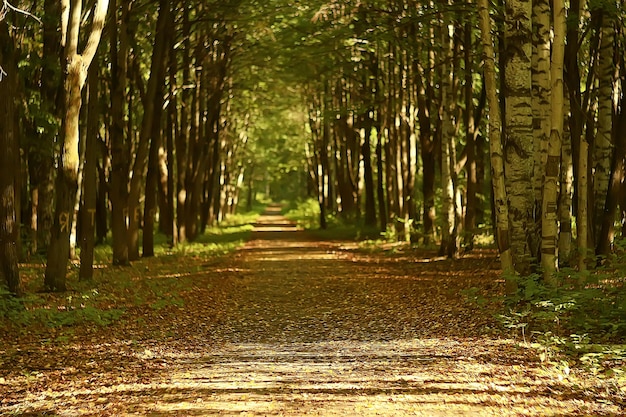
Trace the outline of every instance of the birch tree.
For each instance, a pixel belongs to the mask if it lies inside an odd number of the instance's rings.
[[[508,201],[510,213],[511,239],[511,247],[516,271],[523,275],[529,274],[534,260],[537,241],[534,213],[535,202],[532,186],[532,179],[534,164],[531,79],[532,35],[531,25],[532,5],[531,0],[511,0],[506,2],[505,12],[504,51],[504,67],[505,133],[504,154]]]
[[[566,24],[566,12],[564,0],[553,0],[553,10],[554,22],[553,29],[554,35],[551,58],[551,127],[544,183],[542,205],[542,230],[541,259],[544,281],[554,286],[556,282],[555,273],[557,266],[558,219],[559,221],[558,210],[559,182],[561,165],[561,148],[563,132],[563,89],[564,83],[563,76]]]
[[[491,173],[496,224],[496,240],[498,244],[501,264],[505,276],[510,276],[515,272],[511,250],[509,227],[509,215],[504,174],[503,148],[501,139],[502,127],[499,101],[496,86],[496,78],[494,50],[491,32],[491,23],[489,13],[488,0],[478,0],[479,22],[483,52],[485,86],[489,108],[489,135],[491,166]],[[511,293],[515,289],[512,279],[507,279],[507,292]]]
[[[600,29],[600,42],[598,54],[597,74],[598,84],[598,98],[597,131],[594,142],[594,176],[593,180],[594,188],[594,238],[597,248],[599,247],[601,226],[606,215],[606,196],[609,188],[609,184],[613,145],[613,131],[614,97],[613,90],[615,75],[614,57],[615,41],[615,31],[614,27],[615,17],[614,11],[615,3],[611,6],[611,2],[607,2],[605,8],[593,10],[601,18]]]

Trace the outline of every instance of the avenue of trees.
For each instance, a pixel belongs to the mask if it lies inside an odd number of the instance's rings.
[[[626,43],[625,0],[504,0],[494,3],[483,0],[421,2],[410,0],[289,1],[227,0],[166,1],[162,0],[46,0],[35,2],[3,0],[0,17],[0,275],[11,293],[20,294],[19,260],[37,252],[48,257],[43,286],[49,291],[65,291],[69,259],[80,257],[80,279],[92,278],[94,246],[110,238],[113,265],[123,265],[154,253],[154,234],[164,233],[172,246],[196,239],[208,226],[223,219],[243,201],[250,204],[258,191],[280,198],[315,197],[319,203],[321,228],[331,215],[395,234],[398,239],[424,245],[438,244],[442,255],[453,257],[473,248],[477,234],[494,233],[505,273],[524,275],[541,271],[547,284],[556,284],[554,272],[563,265],[586,270],[608,255],[626,230],[624,78]]]

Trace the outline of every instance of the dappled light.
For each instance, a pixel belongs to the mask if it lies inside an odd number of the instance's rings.
[[[116,0],[3,0],[0,4],[0,415],[47,416],[178,416],[211,415],[288,416],[626,416],[626,0],[457,0],[439,1],[397,0]]]
[[[352,242],[333,242],[314,239],[309,233],[296,229],[275,209],[259,217],[256,225],[280,225],[280,231],[254,228],[247,244],[232,255],[209,262],[198,256],[186,259],[189,271],[163,272],[177,267],[170,257],[133,267],[138,275],[129,277],[134,285],[144,285],[149,298],[136,306],[129,298],[140,296],[125,290],[118,295],[112,286],[106,303],[128,305],[122,320],[106,322],[105,327],[76,325],[62,332],[52,329],[44,339],[21,335],[15,348],[4,347],[0,368],[0,413],[32,415],[127,415],[131,416],[258,415],[390,416],[415,415],[442,416],[488,415],[509,416],[618,415],[620,397],[601,382],[569,368],[558,368],[541,361],[533,348],[503,334],[492,314],[500,308],[497,300],[474,302],[484,292],[502,292],[494,251],[480,251],[462,260],[441,259],[428,250],[421,255],[407,247],[387,255],[369,251]]]
[[[510,341],[486,340],[478,345],[474,340],[434,339],[394,340],[387,342],[350,342],[331,341],[314,343],[268,344],[242,343],[190,354],[162,351],[145,351],[136,353],[135,360],[151,375],[148,380],[107,383],[103,386],[79,387],[25,396],[24,403],[33,408],[45,409],[51,402],[64,405],[74,412],[107,412],[107,405],[116,398],[125,398],[125,415],[226,415],[242,413],[249,415],[351,415],[411,415],[416,412],[425,415],[570,415],[582,410],[592,413],[600,409],[594,402],[600,398],[581,400],[569,395],[569,384],[530,364],[521,365],[524,357],[509,357],[515,348]],[[495,349],[514,360],[507,364],[488,361]],[[559,392],[559,399],[554,398],[554,392]]]

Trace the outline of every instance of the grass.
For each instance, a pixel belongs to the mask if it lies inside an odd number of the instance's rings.
[[[377,227],[366,226],[359,222],[351,221],[346,221],[336,216],[327,216],[327,229],[321,229],[319,221],[320,217],[320,211],[318,202],[314,199],[309,199],[288,203],[284,205],[283,215],[293,221],[316,237],[326,240],[353,240],[358,241],[366,239],[376,239],[381,237],[381,233]]]
[[[218,259],[242,246],[248,238],[253,228],[252,224],[262,208],[258,207],[254,212],[231,215],[218,226],[209,228],[193,242],[180,244],[173,248],[168,244],[167,237],[161,234],[155,236],[155,257],[141,258],[128,266],[112,266],[112,250],[109,244],[96,246],[94,256],[94,275],[92,281],[78,281],[79,262],[71,262],[67,274],[67,293],[47,293],[41,291],[45,269],[45,257],[33,258],[27,263],[20,264],[20,272],[25,289],[24,296],[17,299],[0,287],[0,330],[12,328],[28,332],[48,328],[69,328],[79,325],[105,326],[121,319],[128,308],[147,308],[158,310],[172,306],[182,306],[182,300],[179,294],[191,286],[195,277],[205,271]]]

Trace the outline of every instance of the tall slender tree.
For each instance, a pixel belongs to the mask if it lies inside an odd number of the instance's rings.
[[[489,4],[487,0],[478,0],[479,24],[483,49],[485,86],[489,108],[489,131],[493,194],[496,224],[496,240],[499,249],[502,268],[506,276],[510,276],[516,272],[512,254],[509,227],[509,214],[504,174],[504,152],[501,140],[502,126],[499,101],[497,91],[495,56],[491,31],[491,20],[489,14]],[[507,292],[512,293],[515,289],[514,282],[510,277],[507,281]]]
[[[560,190],[559,181],[561,177],[561,158],[564,116],[563,112],[564,82],[563,76],[566,24],[566,8],[563,0],[553,0],[553,28],[554,36],[551,54],[551,128],[546,166],[542,200],[542,228],[541,261],[544,280],[555,287],[556,283],[555,271],[558,265],[558,235],[559,231],[558,222],[558,195]]]
[[[17,295],[21,295],[22,287],[18,265],[18,237],[19,225],[17,221],[16,204],[16,173],[14,169],[15,161],[19,161],[19,146],[17,142],[15,118],[16,88],[18,80],[18,71],[15,51],[14,40],[10,34],[8,22],[0,16],[0,97],[4,97],[0,102],[0,154],[0,277],[7,285],[9,291]]]
[[[58,162],[56,186],[55,213],[44,283],[47,289],[53,291],[64,291],[66,287],[66,274],[70,251],[70,235],[75,215],[74,208],[78,185],[79,155],[79,119],[81,104],[81,93],[86,80],[88,69],[96,53],[104,25],[108,7],[108,0],[97,0],[94,6],[92,23],[84,50],[79,54],[79,38],[82,20],[82,0],[62,0],[62,40],[66,65],[66,77],[64,83],[65,102],[61,138],[61,151]]]

